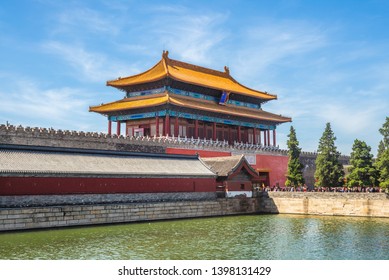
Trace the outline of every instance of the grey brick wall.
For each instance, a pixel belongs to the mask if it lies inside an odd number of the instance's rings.
[[[9,196],[0,196],[0,208],[30,207],[68,205],[82,205],[97,204],[122,203],[149,202],[183,201],[184,200],[188,201],[205,200],[212,200],[216,199],[216,193],[212,192],[178,192],[176,193],[144,193],[130,194],[126,193],[120,194],[89,194],[67,195],[31,195]]]

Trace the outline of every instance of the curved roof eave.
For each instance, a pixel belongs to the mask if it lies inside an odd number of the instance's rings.
[[[168,51],[164,51],[162,55],[162,59],[150,69],[139,74],[134,75],[107,81],[105,85],[115,87],[122,90],[130,86],[153,82],[169,77],[178,81],[199,86],[212,88],[212,89],[229,91],[233,93],[258,98],[267,101],[277,99],[277,95],[269,94],[270,93],[255,90],[241,84],[234,79],[229,73],[229,69],[225,66],[225,72],[223,72],[171,59],[168,56]],[[185,71],[192,71],[195,73],[200,73],[206,77],[203,77],[203,82],[197,82],[192,79],[180,76],[178,72],[181,67]],[[232,83],[230,86],[226,85],[225,87],[216,85],[206,76],[218,79],[220,80],[215,83],[223,84],[222,78],[227,80],[225,81]],[[182,76],[187,76],[189,73],[183,73]],[[232,88],[234,87],[239,87],[236,89]]]
[[[141,78],[148,75],[152,75],[150,76],[152,77],[146,78],[148,82],[152,82],[157,81],[164,78],[167,74],[166,72],[166,67],[164,66],[163,59],[160,60],[160,61],[151,68],[141,73],[135,75],[129,76],[122,78],[120,77],[115,80],[110,80],[106,82],[106,85],[118,88],[128,87],[127,86],[140,84],[145,83],[145,80],[142,80]],[[165,71],[160,71],[159,66],[161,69],[161,65],[165,70]],[[131,82],[126,82],[129,80],[134,80]],[[137,78],[139,78],[138,82]],[[157,73],[152,73],[155,72]]]
[[[241,167],[246,167],[248,169],[249,173],[253,173],[256,177],[258,177],[258,173],[248,162],[243,153],[239,161],[232,169],[229,173],[228,176],[229,176],[237,171],[238,168],[242,165],[244,165]]]

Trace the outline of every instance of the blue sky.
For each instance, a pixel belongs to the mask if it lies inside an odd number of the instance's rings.
[[[349,154],[355,139],[363,140],[376,152],[381,136],[378,131],[389,113],[389,1],[378,1],[240,1],[236,0],[210,1],[117,1],[113,0],[85,1],[16,0],[0,2],[0,98],[1,102],[0,123],[63,129],[107,132],[107,121],[103,116],[88,112],[88,106],[121,99],[124,93],[105,85],[107,80],[139,73],[148,69],[160,60],[163,50],[168,50],[171,58],[219,70],[227,64],[233,77],[246,86],[278,95],[278,100],[266,103],[263,108],[268,111],[292,117],[293,122],[278,126],[278,144],[284,149],[291,124],[295,127],[300,146],[304,151],[315,151],[326,124],[330,122],[336,137],[337,149],[344,154]]]

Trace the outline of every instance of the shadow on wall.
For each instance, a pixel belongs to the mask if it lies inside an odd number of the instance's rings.
[[[257,192],[253,193],[254,197],[257,197],[259,202],[259,209],[258,209],[260,213],[264,213],[279,214],[279,211],[277,206],[273,199],[269,196],[268,192],[260,191],[255,191]]]
[[[278,208],[273,199],[269,196],[268,192],[255,190],[253,192],[253,198],[256,198],[257,202],[257,211],[260,213],[268,213],[279,214],[279,212]]]

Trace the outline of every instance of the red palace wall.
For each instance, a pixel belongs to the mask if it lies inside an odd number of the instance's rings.
[[[175,148],[166,148],[166,153],[169,154],[173,154],[190,155],[194,155],[198,154],[201,157],[216,157],[231,156],[231,153],[229,152],[214,151],[200,150],[185,149]]]
[[[269,172],[269,186],[271,187],[278,184],[281,188],[285,186],[286,176],[287,172],[288,156],[280,155],[270,155],[256,154],[256,164],[251,166],[256,170],[262,172]],[[193,155],[198,154],[202,157],[212,157],[231,156],[230,152],[213,151],[201,150],[185,149],[173,148],[167,148],[165,153],[172,154],[178,154]]]
[[[280,187],[284,187],[285,185],[287,170],[288,160],[288,156],[278,155],[264,155],[256,154],[256,164],[252,166],[258,171],[263,172],[269,172],[269,177],[270,187],[275,186],[279,184]]]
[[[120,193],[147,193],[158,192],[162,193],[171,192],[214,192],[216,188],[215,185],[215,178],[97,178],[71,177],[0,177],[0,195],[48,195],[71,194],[97,194]]]

